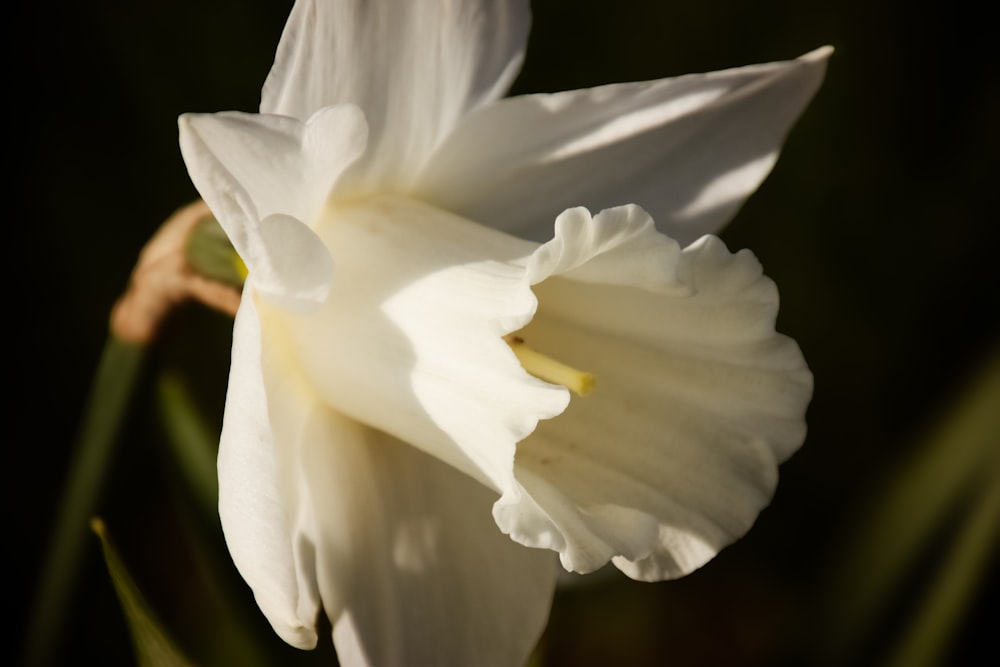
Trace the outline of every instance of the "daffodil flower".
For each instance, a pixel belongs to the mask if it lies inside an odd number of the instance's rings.
[[[193,180],[250,271],[235,324],[230,382],[219,455],[220,513],[231,556],[278,635],[299,648],[315,646],[317,613],[326,610],[343,664],[520,664],[527,658],[547,619],[558,566],[585,573],[612,562],[631,578],[657,580],[689,573],[746,531],[772,496],[779,464],[802,443],[812,379],[795,342],[774,331],[778,292],[749,252],[732,253],[713,235],[768,173],[784,134],[822,81],[826,50],[791,61],[664,80],[501,99],[519,69],[529,27],[528,3],[520,0],[299,0],[294,6],[263,90],[260,112],[181,116],[181,147]],[[541,245],[531,240],[555,221],[554,238]]]

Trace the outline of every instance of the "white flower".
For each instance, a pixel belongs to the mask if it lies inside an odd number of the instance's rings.
[[[316,645],[315,617],[322,606],[333,624],[338,655],[345,664],[514,664],[524,661],[545,624],[556,574],[553,549],[565,568],[586,573],[611,561],[632,578],[655,580],[689,573],[747,530],[774,490],[777,465],[801,444],[812,378],[794,342],[774,332],[778,293],[749,252],[731,254],[712,236],[769,172],[784,134],[821,82],[827,50],[784,62],[680,78],[500,100],[519,68],[529,25],[527,2],[487,0],[299,0],[294,7],[262,94],[261,114],[182,115],[180,144],[191,175],[250,270],[234,332],[232,367],[219,459],[221,518],[232,557],[279,636],[297,647]],[[592,395],[571,400],[567,388],[529,376],[503,337],[514,333],[548,355],[597,375]],[[555,238],[541,246],[503,232],[535,238],[555,218]]]

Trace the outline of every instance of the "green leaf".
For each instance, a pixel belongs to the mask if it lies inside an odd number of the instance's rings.
[[[45,665],[52,661],[56,644],[50,639],[62,635],[67,611],[71,605],[75,583],[83,557],[83,547],[86,542],[88,520],[95,513],[108,472],[113,463],[120,429],[130,404],[146,353],[145,347],[121,341],[110,335],[105,345],[90,391],[62,495],[54,522],[52,534],[40,572],[39,582],[25,640],[24,664]]]
[[[189,392],[176,374],[165,374],[160,380],[158,387],[159,405],[171,452],[190,491],[203,515],[211,517],[213,524],[218,522],[218,486],[216,466],[217,447],[219,432],[211,428],[192,400]]]
[[[201,663],[212,665],[238,665],[242,667],[262,667],[267,664],[266,642],[272,635],[259,633],[261,616],[256,606],[247,607],[246,590],[238,576],[239,588],[233,588],[235,569],[224,550],[222,560],[218,548],[220,531],[216,461],[220,434],[218,426],[213,427],[180,374],[175,371],[163,373],[157,384],[158,405],[165,434],[170,467],[177,471],[181,484],[174,488],[178,520],[191,554],[193,568],[189,576],[199,592],[197,620],[201,625],[194,637],[188,634],[189,646]]]
[[[125,614],[132,636],[136,657],[140,667],[177,667],[193,665],[170,637],[142,595],[110,539],[104,522],[97,517],[91,520],[91,528],[101,540],[104,557],[112,582]]]
[[[984,564],[1000,535],[1000,497],[995,490],[1000,486],[1000,416],[1000,350],[994,350],[976,381],[913,452],[858,519],[858,528],[847,537],[847,550],[840,557],[826,597],[833,605],[823,630],[823,655],[835,656],[832,664],[851,664],[878,627],[894,624],[903,628],[888,656],[893,664],[907,664],[908,655],[942,655],[953,636],[955,621],[972,602]],[[903,622],[885,623],[910,585],[920,585],[917,613]],[[936,557],[936,540],[945,535],[952,540],[944,554]],[[919,568],[934,565],[936,574],[930,578]]]
[[[928,587],[927,594],[905,634],[893,651],[888,664],[892,667],[910,667],[916,665],[943,665],[944,653],[951,643],[961,622],[980,589],[980,584],[993,564],[991,559],[1000,541],[1000,476],[995,476],[992,482],[987,482],[980,491],[977,501],[962,519],[958,535]]]

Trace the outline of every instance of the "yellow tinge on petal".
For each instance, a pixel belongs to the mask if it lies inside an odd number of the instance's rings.
[[[591,373],[579,370],[556,360],[535,350],[526,344],[523,338],[516,336],[512,334],[504,337],[524,369],[531,375],[548,382],[564,386],[580,396],[585,396],[591,392],[596,384],[596,377]]]

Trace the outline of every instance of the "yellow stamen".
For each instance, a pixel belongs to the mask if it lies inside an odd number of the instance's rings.
[[[521,337],[511,334],[504,337],[524,369],[530,374],[547,382],[562,385],[581,396],[587,395],[594,387],[596,383],[596,377],[591,373],[579,370],[562,363],[535,350],[527,345]]]

